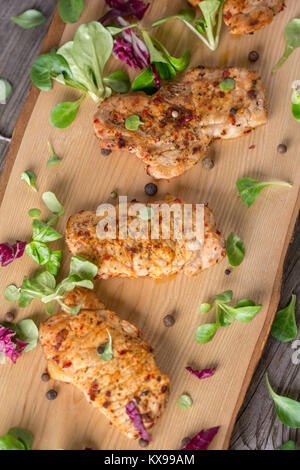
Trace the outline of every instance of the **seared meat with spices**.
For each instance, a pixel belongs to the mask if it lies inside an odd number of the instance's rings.
[[[222,234],[217,230],[211,210],[205,206],[199,208],[202,225],[197,233],[199,224],[196,228],[196,210],[195,205],[190,205],[193,209],[192,226],[195,236],[193,237],[186,224],[182,239],[175,237],[177,225],[174,226],[175,217],[170,217],[171,224],[162,214],[172,206],[183,211],[184,203],[178,199],[168,195],[164,200],[155,202],[157,210],[152,208],[153,214],[152,219],[143,226],[145,238],[129,236],[120,238],[119,234],[120,222],[119,211],[117,207],[117,223],[116,238],[99,239],[97,226],[102,219],[95,211],[83,211],[70,217],[67,224],[66,233],[66,242],[71,254],[85,257],[99,266],[98,277],[105,279],[116,277],[124,277],[134,279],[140,277],[148,277],[154,279],[160,279],[167,276],[174,276],[181,271],[188,276],[193,276],[221,261],[225,255],[225,243]],[[156,216],[160,234],[155,239],[151,239],[150,226]],[[129,203],[128,208],[128,227],[140,221],[139,213],[130,217],[130,211],[134,203]],[[167,224],[171,228],[169,237],[163,236],[163,230],[167,228]],[[176,214],[176,221],[180,220]]]
[[[165,85],[153,96],[148,96],[141,92],[124,95],[116,95],[107,99],[102,103],[94,120],[95,131],[100,141],[100,148],[112,150],[121,149],[135,153],[147,166],[147,172],[155,178],[163,178],[167,179],[180,175],[199,161],[205,154],[211,142],[217,139],[230,139],[245,135],[258,126],[266,123],[266,105],[265,92],[262,81],[256,72],[240,68],[215,69],[200,67],[188,71],[181,81]],[[136,131],[126,130],[125,119],[132,115],[138,115],[142,123]],[[229,78],[233,79],[234,88],[226,92],[221,89],[220,84],[223,80]]]
[[[69,306],[76,306],[85,298],[80,314],[74,315],[62,312],[51,317],[41,324],[39,332],[39,337],[47,360],[49,373],[53,379],[71,383],[77,387],[83,392],[90,403],[99,410],[122,432],[130,439],[137,439],[139,434],[126,412],[126,405],[133,400],[140,415],[145,429],[150,429],[157,421],[167,405],[169,386],[169,379],[166,375],[162,375],[155,363],[153,351],[150,345],[143,339],[138,329],[132,324],[119,318],[117,314],[106,309],[93,292],[86,289],[77,289],[68,294],[65,303]],[[101,346],[109,342],[109,333],[112,339],[113,359],[106,361],[98,356],[97,349]]]
[[[231,34],[249,34],[266,26],[272,22],[274,16],[284,9],[285,5],[284,0],[226,0],[224,6],[223,15],[225,23],[230,27]]]

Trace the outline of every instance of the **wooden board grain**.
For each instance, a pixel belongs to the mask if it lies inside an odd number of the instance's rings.
[[[224,273],[227,261],[191,280],[179,275],[175,280],[158,283],[148,280],[127,280],[97,281],[96,290],[108,307],[138,325],[155,348],[158,365],[170,376],[172,383],[170,402],[164,416],[153,431],[152,449],[176,449],[185,435],[192,435],[201,428],[219,424],[221,428],[211,448],[227,448],[235,418],[267,337],[279,298],[282,263],[299,207],[299,174],[297,138],[299,126],[290,115],[290,87],[299,70],[300,58],[297,52],[275,76],[271,76],[271,69],[284,47],[282,31],[288,20],[300,14],[295,3],[290,1],[287,9],[275,19],[271,26],[253,36],[233,39],[223,27],[220,49],[212,55],[182,24],[175,22],[166,25],[156,32],[174,55],[180,54],[186,46],[192,50],[192,65],[239,65],[259,69],[266,83],[269,105],[269,123],[243,139],[215,144],[213,151],[218,165],[210,172],[205,172],[200,165],[171,182],[159,182],[159,197],[169,192],[192,202],[208,202],[214,210],[220,229],[227,235],[232,229],[245,240],[247,255],[242,265],[226,277]],[[113,189],[132,198],[146,200],[143,189],[145,183],[151,181],[145,174],[143,166],[134,156],[116,152],[108,158],[101,157],[92,129],[92,117],[96,109],[92,101],[85,101],[76,121],[68,130],[60,131],[52,128],[48,120],[50,109],[59,101],[76,98],[76,93],[56,84],[52,93],[38,93],[32,90],[16,129],[5,172],[0,181],[3,197],[0,215],[0,240],[30,239],[31,223],[26,214],[30,207],[43,207],[40,196],[46,190],[55,191],[67,210],[58,227],[62,232],[68,215],[78,210],[95,208],[100,202],[107,201]],[[40,348],[20,358],[16,366],[8,365],[0,368],[0,399],[8,405],[0,412],[0,435],[11,426],[18,425],[31,429],[35,436],[35,448],[80,448],[87,444],[104,449],[136,449],[138,444],[125,439],[96,411],[88,405],[82,395],[70,386],[59,384],[43,384],[39,378],[46,365]],[[198,314],[199,303],[228,288],[233,289],[235,298],[251,297],[265,305],[259,316],[248,325],[236,324],[222,330],[210,344],[201,346],[193,340],[194,331],[199,324],[212,319],[210,315],[204,318]],[[238,197],[234,183],[239,176],[249,176],[264,179],[281,179],[293,182],[292,190],[270,188],[265,191],[249,210],[244,207]],[[36,265],[25,257],[1,271],[0,290],[13,281],[19,285],[24,275],[33,271]],[[178,10],[185,2],[178,0],[161,3],[155,0],[148,11],[147,22]],[[213,378],[199,382],[183,370],[187,363],[201,367],[217,365],[217,372]],[[32,168],[38,176],[38,196],[18,179],[23,170]],[[81,21],[85,22],[101,16],[104,7],[95,0],[90,0]],[[63,26],[56,15],[47,40],[45,50],[59,41]],[[64,162],[58,167],[46,168],[48,139]],[[18,311],[18,319],[30,317],[42,319],[44,315],[39,302],[35,303],[24,311]],[[177,408],[176,400],[183,391],[189,393],[195,402],[191,410],[184,412]],[[175,312],[177,322],[171,330],[162,326],[163,315]],[[47,402],[45,394],[50,385],[58,389],[59,395],[55,402]],[[246,55],[253,49],[260,51],[260,61],[250,66]],[[63,32],[61,43],[71,38],[78,25],[70,25]],[[289,152],[282,157],[276,153],[277,143],[288,142]],[[12,306],[3,300],[3,312]],[[66,253],[64,267],[67,272],[68,258]],[[111,67],[116,67],[116,62],[112,60]],[[248,149],[253,143],[255,150]]]

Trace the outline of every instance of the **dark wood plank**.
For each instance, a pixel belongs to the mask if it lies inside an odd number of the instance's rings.
[[[300,398],[300,378],[297,374],[299,366],[292,363],[292,355],[294,351],[290,344],[281,344],[270,337],[249,388],[232,436],[231,443],[231,449],[271,449],[279,446],[288,439],[296,439],[300,441],[299,432],[287,429],[276,420],[272,401],[269,396],[265,386],[265,374],[267,370],[274,389],[279,393],[286,394],[296,399]],[[0,134],[10,137],[16,124],[17,119],[25,101],[30,85],[29,71],[32,63],[39,51],[54,12],[57,0],[36,0],[10,1],[0,0],[2,14],[0,22],[0,41],[2,46],[0,52],[0,59],[1,67],[0,76],[8,79],[13,85],[14,93],[6,105],[0,105]],[[292,292],[300,296],[300,221],[298,221],[293,239],[288,252],[284,266],[283,281],[280,308],[287,304]],[[48,19],[46,24],[30,30],[23,30],[12,23],[9,19],[11,15],[16,15],[29,8],[36,8],[42,11]],[[0,168],[1,170],[9,147],[9,142],[0,140]],[[53,45],[56,37],[52,37]],[[298,321],[300,316],[299,310]]]

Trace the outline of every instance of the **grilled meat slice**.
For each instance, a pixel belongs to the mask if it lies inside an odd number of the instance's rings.
[[[285,4],[284,0],[226,0],[224,6],[223,15],[225,23],[230,27],[230,34],[249,34],[266,26],[271,23],[275,15],[284,9]]]
[[[266,107],[265,92],[262,81],[256,72],[240,68],[218,69],[199,67],[188,71],[181,81],[165,85],[154,96],[148,96],[143,93],[133,93],[126,95],[116,95],[105,100],[101,105],[94,119],[94,126],[96,134],[100,140],[100,147],[111,150],[122,149],[135,153],[147,166],[147,172],[155,178],[163,178],[167,179],[180,175],[199,161],[205,154],[211,142],[216,139],[232,139],[246,134],[256,127],[266,123]],[[142,123],[136,131],[126,130],[125,121],[131,115],[138,115]],[[235,82],[235,88],[228,92],[223,92],[219,85],[226,78],[232,78]]]
[[[92,405],[99,410],[122,432],[130,439],[137,439],[139,434],[126,412],[126,405],[134,399],[146,430],[150,429],[157,421],[163,412],[167,404],[169,385],[169,379],[166,375],[162,375],[155,363],[153,351],[149,344],[143,340],[139,331],[133,324],[119,318],[117,314],[106,309],[93,292],[86,289],[77,288],[65,298],[65,303],[69,306],[76,306],[85,298],[80,313],[76,316],[63,312],[53,316],[40,325],[39,336],[47,361],[49,373],[53,379],[71,383],[80,389]],[[100,358],[97,353],[97,348],[109,342],[108,332],[111,336],[114,357],[108,362]]]
[[[223,236],[216,228],[215,222],[211,210],[205,206],[201,208],[204,219],[203,229],[193,239],[187,229],[181,240],[174,236],[174,218],[170,217],[171,227],[169,240],[163,235],[163,230],[166,226],[164,217],[159,217],[162,213],[157,214],[160,233],[157,239],[151,239],[150,227],[147,227],[148,233],[144,240],[141,236],[135,240],[132,236],[120,238],[119,233],[120,222],[119,211],[117,211],[117,223],[116,238],[100,239],[97,235],[97,226],[102,218],[93,211],[84,211],[71,216],[68,221],[66,231],[66,243],[71,253],[86,258],[98,265],[98,277],[106,279],[116,277],[124,277],[134,279],[140,277],[148,277],[154,279],[159,279],[182,272],[188,276],[193,276],[221,261],[225,255],[225,244]],[[172,196],[167,196],[164,200],[154,203],[163,210],[163,205],[168,208],[174,204],[183,211],[184,203]],[[132,217],[128,216],[128,227],[140,220],[138,214]],[[195,221],[196,213],[195,205],[193,205],[193,229],[196,233]],[[127,207],[129,212],[133,202]]]

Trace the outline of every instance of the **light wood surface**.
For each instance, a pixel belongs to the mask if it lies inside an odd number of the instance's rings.
[[[299,154],[296,138],[299,126],[290,115],[290,87],[299,70],[300,60],[298,53],[273,77],[270,70],[284,48],[283,29],[288,20],[299,13],[293,3],[275,19],[270,27],[249,37],[231,38],[224,26],[220,48],[213,55],[179,23],[169,23],[159,30],[159,36],[174,55],[181,53],[185,47],[190,47],[193,55],[192,65],[239,65],[259,69],[266,83],[269,105],[269,123],[240,140],[215,144],[213,149],[217,163],[214,170],[206,173],[200,165],[171,182],[159,182],[159,196],[169,192],[192,202],[208,202],[213,209],[220,228],[227,236],[232,229],[245,240],[247,255],[242,265],[225,277],[226,261],[192,280],[179,276],[171,281],[158,283],[148,280],[118,280],[97,282],[96,291],[105,304],[123,317],[137,324],[155,348],[157,361],[164,372],[169,374],[172,384],[170,401],[166,413],[153,431],[152,449],[178,449],[183,437],[194,434],[203,427],[222,426],[211,448],[227,448],[235,417],[267,337],[279,298],[281,268],[298,210]],[[55,191],[67,210],[58,227],[62,232],[68,215],[78,210],[95,208],[100,202],[108,200],[110,192],[115,189],[131,198],[146,200],[143,190],[144,184],[150,181],[137,157],[123,153],[115,153],[107,158],[101,156],[92,128],[92,119],[95,109],[93,101],[85,101],[75,122],[67,131],[54,130],[48,122],[49,112],[56,102],[76,98],[76,93],[57,84],[51,93],[31,94],[29,100],[36,101],[33,110],[27,105],[29,120],[20,145],[12,148],[4,176],[8,180],[0,212],[0,240],[30,239],[31,222],[27,215],[28,208],[43,207],[40,196],[46,190]],[[0,372],[0,398],[11,411],[0,415],[0,435],[16,423],[33,430],[36,448],[79,448],[89,443],[100,449],[130,449],[138,446],[124,438],[96,411],[91,408],[79,392],[65,385],[53,384],[60,392],[56,402],[47,402],[45,394],[50,385],[39,381],[45,365],[40,347],[19,360],[16,366],[6,365]],[[248,325],[235,324],[218,332],[215,340],[207,345],[198,345],[193,338],[195,329],[200,323],[211,320],[210,315],[205,318],[198,313],[198,305],[216,293],[232,288],[236,299],[250,297],[265,305],[259,316]],[[234,183],[239,176],[292,181],[293,189],[272,188],[265,190],[250,209],[245,208],[239,198]],[[24,275],[36,267],[26,256],[1,271],[1,292],[11,281],[20,284]],[[162,3],[155,0],[148,11],[147,22],[178,10],[185,3],[180,0]],[[214,378],[199,382],[183,370],[188,363],[201,367],[218,366]],[[32,192],[19,178],[24,169],[33,169],[38,176],[39,195]],[[48,139],[52,142],[57,153],[63,157],[63,164],[52,168],[46,168]],[[90,0],[81,21],[88,21],[101,16],[102,8],[96,0]],[[184,412],[177,408],[176,400],[183,391],[189,393],[195,402],[191,410]],[[18,312],[18,319],[33,316],[41,320],[43,314],[40,304],[35,301],[31,308]],[[174,311],[177,321],[173,328],[165,329],[162,324],[163,315]],[[250,66],[246,56],[252,48],[260,51],[260,61]],[[276,153],[277,143],[288,141],[289,152],[283,156]],[[71,38],[77,26],[66,26],[61,43]],[[57,19],[50,31],[59,38],[61,25]],[[68,257],[66,253],[64,266],[67,271]],[[10,309],[11,305],[3,301],[4,308]],[[5,188],[5,180],[1,178],[1,187]],[[254,143],[255,150],[248,149]],[[24,112],[20,118],[26,120]],[[20,132],[20,122],[16,132]]]

